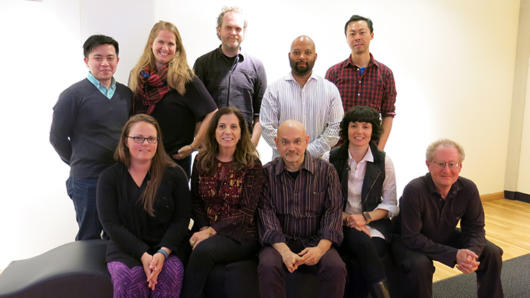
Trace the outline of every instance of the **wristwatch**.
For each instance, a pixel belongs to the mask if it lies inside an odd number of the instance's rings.
[[[370,223],[372,219],[369,213],[370,212],[362,212],[362,214],[365,219],[367,223]]]

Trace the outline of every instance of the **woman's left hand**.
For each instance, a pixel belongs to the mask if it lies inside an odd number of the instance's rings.
[[[155,253],[152,257],[151,264],[150,262],[149,268],[151,271],[150,275],[149,275],[147,280],[148,282],[148,286],[151,290],[155,290],[155,285],[156,287],[158,277],[163,267],[165,259],[164,255],[160,253]]]
[[[207,227],[198,232],[195,232],[191,237],[189,241],[192,248],[193,249],[202,241],[216,234],[216,233],[214,229],[210,227]]]

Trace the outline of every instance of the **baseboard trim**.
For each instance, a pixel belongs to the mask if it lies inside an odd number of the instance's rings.
[[[523,193],[519,192],[507,191],[505,189],[504,194],[504,195],[506,199],[522,201],[523,202],[530,203],[530,195],[528,194]]]
[[[481,195],[481,201],[485,202],[490,201],[501,199],[503,199],[505,196],[506,195],[502,192],[495,192],[497,193],[485,194]]]

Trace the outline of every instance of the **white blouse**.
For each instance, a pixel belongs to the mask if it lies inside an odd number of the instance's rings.
[[[353,159],[348,150],[348,164],[349,168],[348,183],[348,198],[344,212],[351,214],[362,214],[362,209],[361,196],[363,183],[366,170],[366,166],[367,162],[373,162],[374,158],[371,150],[369,147],[368,150],[364,157],[358,163]],[[393,163],[388,155],[385,156],[385,178],[383,182],[382,197],[382,202],[374,209],[382,209],[388,211],[388,217],[396,216],[399,212],[399,208],[397,204],[396,181]],[[372,237],[379,237],[385,239],[382,233],[376,229],[368,226],[371,236]],[[323,155],[322,159],[329,161],[329,152],[327,152]]]

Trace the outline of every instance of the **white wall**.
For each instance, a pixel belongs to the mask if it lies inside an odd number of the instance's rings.
[[[518,183],[517,191],[526,194],[530,194],[530,127],[530,64],[530,60],[528,60],[527,67],[528,71],[527,75],[525,103],[522,108],[524,115],[522,126],[521,149],[519,168]]]
[[[506,167],[505,184],[505,190],[530,194],[530,186],[528,182],[530,178],[530,141],[529,137],[530,133],[530,86],[529,82],[530,78],[530,39],[527,37],[530,36],[530,0],[521,0],[520,6],[517,45],[516,52],[516,63],[514,72],[513,93],[508,147]]]
[[[482,193],[503,192],[508,140],[517,33],[519,0],[498,1],[494,0],[382,1],[285,1],[234,1],[248,14],[249,26],[243,49],[263,61],[271,83],[290,71],[287,56],[291,41],[299,34],[308,34],[315,40],[319,56],[314,71],[323,76],[328,67],[346,58],[350,54],[343,35],[344,22],[355,12],[373,18],[375,38],[372,43],[373,56],[389,66],[394,72],[398,90],[397,113],[387,149],[396,166],[399,190],[411,179],[425,173],[424,150],[428,143],[440,137],[449,137],[462,143],[467,153],[463,175],[474,180]],[[172,21],[181,31],[190,64],[199,56],[218,46],[219,42],[215,34],[216,18],[222,6],[231,3],[213,0],[206,1],[46,0],[39,2],[4,0],[0,8],[0,22],[4,43],[0,50],[1,57],[7,57],[0,78],[3,88],[4,117],[0,120],[4,127],[2,155],[2,207],[0,211],[0,233],[8,244],[0,248],[0,269],[5,267],[10,260],[30,257],[73,239],[77,229],[72,204],[66,195],[64,183],[68,175],[68,168],[60,160],[48,142],[52,108],[60,91],[87,75],[82,59],[81,44],[87,36],[94,33],[110,34],[121,43],[117,80],[125,83],[129,72],[142,50],[151,25],[160,19]],[[265,161],[270,159],[270,151],[262,139],[260,150]]]

